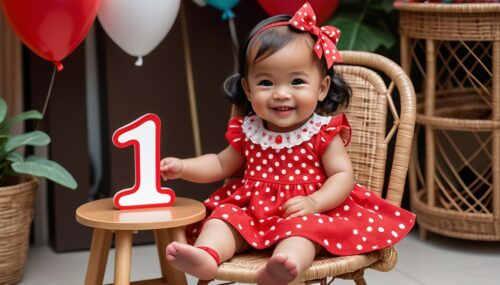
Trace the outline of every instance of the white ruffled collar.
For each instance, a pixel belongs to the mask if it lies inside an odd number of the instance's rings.
[[[325,117],[314,113],[310,119],[300,127],[292,131],[281,133],[269,131],[265,129],[262,119],[255,114],[245,117],[242,126],[243,132],[246,136],[249,139],[254,143],[259,144],[264,149],[270,147],[274,149],[279,149],[290,148],[301,144],[306,141],[310,140],[313,136],[319,132],[322,126],[328,124],[332,120],[330,116]]]

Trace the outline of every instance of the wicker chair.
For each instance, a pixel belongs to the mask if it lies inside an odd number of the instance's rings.
[[[364,185],[393,204],[400,205],[403,193],[410,156],[410,152],[416,114],[416,101],[413,86],[409,78],[399,66],[383,56],[364,52],[342,51],[343,64],[335,67],[337,72],[340,72],[352,87],[353,95],[349,108],[345,111],[353,130],[353,136],[348,150],[354,167],[356,181]],[[358,255],[337,257],[331,256],[317,256],[311,267],[300,274],[293,284],[310,284],[314,283],[327,284],[327,278],[331,277],[329,284],[336,278],[351,279],[357,284],[366,284],[363,275],[365,269],[370,268],[385,272],[391,270],[396,264],[397,254],[393,247]],[[256,283],[256,271],[265,265],[272,251],[252,252],[236,255],[228,261],[221,264],[216,279],[226,281],[246,283]],[[388,148],[393,151],[393,161],[388,183],[384,184]],[[392,93],[399,94],[399,113],[392,99]],[[389,112],[393,118],[392,126],[387,127],[387,119]],[[241,111],[233,107],[232,116],[241,115]],[[198,284],[202,285],[211,282],[199,280]]]

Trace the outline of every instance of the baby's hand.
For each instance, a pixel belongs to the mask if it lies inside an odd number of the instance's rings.
[[[161,175],[164,180],[171,179],[175,179],[181,176],[181,175],[183,171],[183,164],[182,160],[177,158],[172,157],[168,157],[163,159],[162,159],[160,163],[160,169]]]
[[[306,196],[297,196],[292,198],[283,204],[283,208],[284,212],[283,217],[286,218],[290,218],[303,216],[313,214],[317,212],[315,202],[310,198]]]

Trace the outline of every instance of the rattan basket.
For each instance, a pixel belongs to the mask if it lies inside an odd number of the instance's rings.
[[[401,58],[403,68],[414,78],[422,77],[423,85],[418,96],[417,127],[416,140],[425,142],[424,146],[414,143],[410,172],[411,205],[418,218],[422,238],[426,237],[427,231],[458,238],[478,240],[500,240],[500,4],[436,4],[428,3],[412,4],[399,2],[394,5],[400,12]]]
[[[11,186],[0,187],[0,284],[15,284],[21,280],[23,272],[29,245],[29,236],[31,224],[33,218],[35,191],[37,187],[37,180],[32,177],[21,176],[23,177],[13,177],[11,181],[7,184]]]

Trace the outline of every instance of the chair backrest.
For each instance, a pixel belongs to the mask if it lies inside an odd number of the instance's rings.
[[[416,100],[414,90],[410,80],[401,67],[385,57],[373,53],[349,51],[342,52],[343,63],[335,66],[335,71],[341,74],[351,87],[353,94],[348,108],[340,111],[345,113],[352,128],[352,138],[348,149],[353,165],[356,182],[365,186],[394,204],[400,205],[410,158],[411,145],[413,137],[416,114]],[[389,174],[389,182],[384,184],[384,180],[388,155],[392,155],[392,163]],[[233,107],[232,115],[241,115],[243,110]],[[387,184],[386,191],[383,186]]]
[[[387,154],[387,145],[385,142],[385,138],[387,115],[387,102],[386,98],[387,88],[382,78],[374,71],[361,66],[354,66],[343,65],[335,67],[335,71],[341,74],[347,82],[352,87],[352,97],[347,110],[341,110],[345,113],[352,128],[352,137],[348,150],[352,163],[356,182],[362,184],[381,196],[383,188]]]

